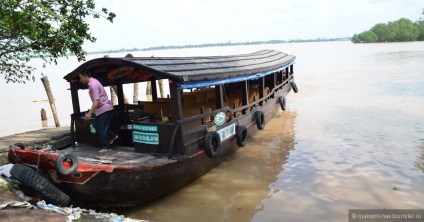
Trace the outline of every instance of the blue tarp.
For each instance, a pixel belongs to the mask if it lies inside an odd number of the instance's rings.
[[[182,89],[203,88],[217,85],[221,85],[231,83],[245,81],[255,79],[257,79],[261,77],[266,76],[273,73],[284,69],[295,63],[296,62],[292,62],[288,64],[279,68],[265,72],[263,72],[252,74],[241,76],[229,78],[212,80],[186,82],[177,86]]]

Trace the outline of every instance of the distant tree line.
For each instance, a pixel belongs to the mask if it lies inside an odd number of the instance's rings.
[[[396,21],[386,23],[380,23],[376,25],[369,30],[353,36],[351,40],[354,43],[362,43],[385,42],[394,42],[417,41],[424,41],[424,19],[422,18],[415,22],[405,18],[402,18]],[[424,15],[424,9],[423,12]]]
[[[217,43],[195,44],[191,45],[173,46],[160,46],[145,48],[140,49],[140,48],[127,49],[109,50],[93,52],[89,52],[89,54],[115,53],[120,52],[144,51],[159,50],[177,49],[188,48],[194,48],[215,47],[230,46],[247,45],[270,44],[292,43],[301,42],[313,42],[336,41],[349,41],[352,39],[349,37],[344,37],[342,38],[329,38],[307,39],[303,39],[281,40],[258,41],[242,42],[232,42],[230,41],[222,43]]]

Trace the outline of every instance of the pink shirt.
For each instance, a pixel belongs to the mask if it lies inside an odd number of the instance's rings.
[[[89,92],[90,97],[92,101],[99,100],[99,104],[95,110],[95,112],[97,116],[107,111],[113,110],[113,106],[108,97],[104,88],[100,82],[96,79],[92,77],[91,77],[88,84]]]

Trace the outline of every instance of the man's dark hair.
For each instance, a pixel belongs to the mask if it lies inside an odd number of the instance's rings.
[[[87,69],[85,69],[81,71],[81,73],[82,75],[87,77],[91,77],[91,72]]]

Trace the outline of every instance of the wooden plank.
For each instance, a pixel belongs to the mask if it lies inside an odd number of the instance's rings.
[[[143,106],[143,110],[146,112],[154,114],[155,119],[156,118],[160,118],[161,116],[161,109],[164,116],[172,116],[170,104],[169,102],[163,102],[155,101],[157,102],[147,101],[139,101],[139,105]]]
[[[184,109],[185,108],[190,108],[194,106],[196,98],[196,95],[190,94],[183,94],[182,99]]]

